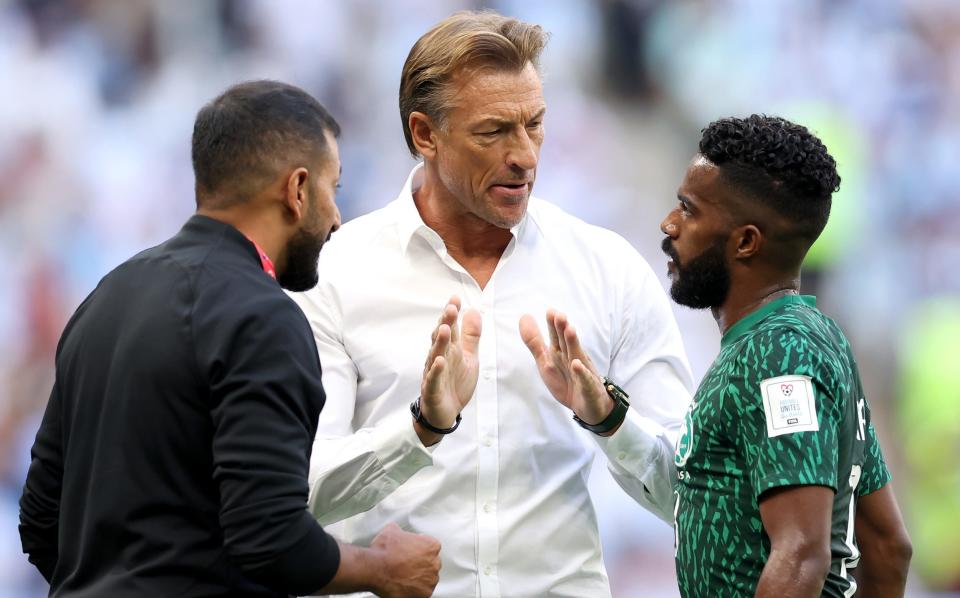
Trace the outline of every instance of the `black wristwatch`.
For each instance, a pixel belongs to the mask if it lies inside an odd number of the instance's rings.
[[[604,387],[609,397],[615,402],[615,406],[608,416],[602,421],[596,424],[589,424],[581,420],[575,413],[573,418],[580,426],[596,434],[601,435],[606,433],[620,425],[625,418],[629,408],[628,395],[624,390],[607,378],[603,376],[602,380]]]
[[[419,397],[411,403],[410,408],[411,413],[416,421],[423,427],[429,431],[437,434],[444,435],[450,434],[456,430],[460,424],[461,420],[461,415],[458,413],[456,417],[455,424],[449,428],[438,428],[429,423],[422,415],[420,404],[420,397]]]

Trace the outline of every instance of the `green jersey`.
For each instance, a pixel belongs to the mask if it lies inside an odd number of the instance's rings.
[[[686,418],[686,429],[677,446],[676,565],[681,594],[687,597],[753,596],[771,547],[760,518],[759,499],[767,490],[790,485],[823,485],[835,490],[831,537],[832,564],[822,596],[852,596],[857,587],[850,572],[860,557],[854,541],[853,524],[856,497],[880,488],[890,479],[874,436],[857,369],[849,344],[838,326],[816,309],[814,297],[787,296],[769,303],[737,322],[723,337],[720,352],[698,388]]]

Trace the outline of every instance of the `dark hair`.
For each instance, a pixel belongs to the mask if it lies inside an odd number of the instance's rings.
[[[720,168],[721,176],[753,199],[764,203],[793,222],[797,233],[812,240],[820,235],[829,217],[832,193],[839,188],[840,180],[835,161],[821,141],[806,128],[781,118],[763,115],[752,115],[744,119],[726,118],[710,123],[702,132],[699,148],[701,154]]]
[[[214,200],[219,208],[246,201],[286,165],[295,160],[316,160],[326,149],[326,130],[339,137],[340,128],[337,122],[315,98],[297,87],[276,81],[262,80],[241,83],[233,86],[203,107],[197,114],[192,135],[192,159],[196,182],[197,205]]]

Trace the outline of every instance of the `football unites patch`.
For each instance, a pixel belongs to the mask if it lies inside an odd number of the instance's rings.
[[[773,377],[762,381],[760,385],[766,419],[768,436],[773,437],[790,433],[819,430],[814,391],[811,377],[797,375]]]

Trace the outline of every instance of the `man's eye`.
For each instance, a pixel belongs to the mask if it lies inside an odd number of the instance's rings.
[[[494,129],[496,130],[483,131],[479,132],[480,135],[485,136],[494,136],[500,133],[500,129]]]

